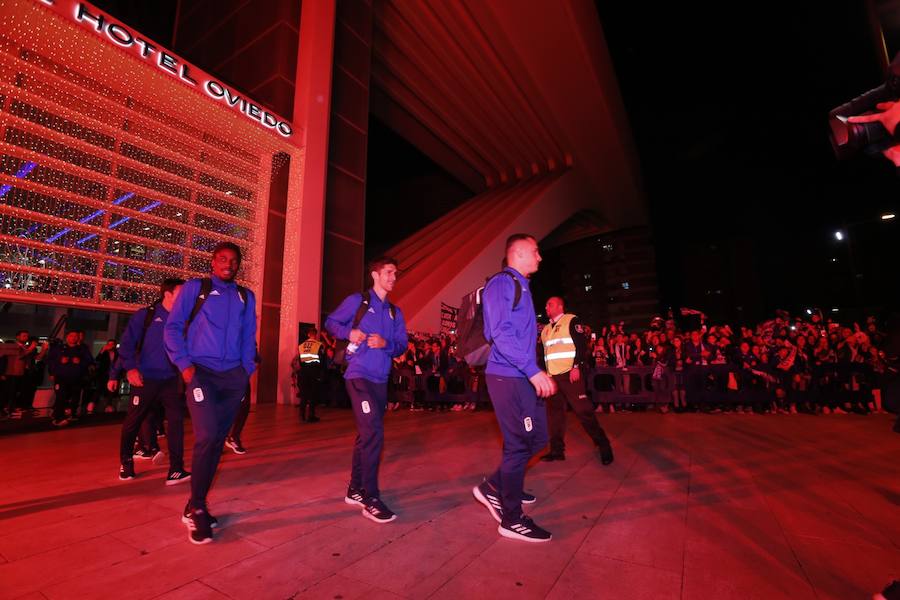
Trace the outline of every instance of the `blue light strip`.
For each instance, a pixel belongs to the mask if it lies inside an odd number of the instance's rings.
[[[16,174],[15,177],[19,179],[23,179],[29,175],[37,166],[37,163],[33,162],[26,162],[19,170]],[[0,187],[0,198],[4,197],[12,188],[12,185],[7,184]]]
[[[126,271],[127,270],[143,276],[146,273],[141,269],[128,266],[125,266]],[[110,265],[121,266],[118,262],[107,260],[106,264]]]
[[[105,209],[101,209],[96,211],[90,215],[79,220],[78,223],[85,224],[106,212]],[[47,239],[45,243],[52,243],[72,230],[71,228],[64,228],[63,230]],[[129,192],[121,196],[114,201],[112,205],[119,205],[134,196],[134,193]],[[85,241],[91,237],[89,236]],[[81,243],[81,241],[75,243]]]
[[[148,212],[153,209],[162,204],[162,201],[155,201],[141,209],[139,209],[139,212],[144,213]],[[132,218],[126,216],[112,224],[110,224],[109,228],[112,229],[130,220]]]
[[[27,237],[33,233],[41,227],[41,223],[37,223],[32,226],[18,237]]]

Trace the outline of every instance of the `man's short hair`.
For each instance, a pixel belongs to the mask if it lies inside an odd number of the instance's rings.
[[[525,233],[517,233],[513,234],[507,238],[505,248],[505,253],[508,254],[511,249],[516,242],[524,240],[531,240],[537,242],[533,235]]]
[[[311,335],[309,334],[315,335],[319,334],[318,333],[317,329],[314,327],[310,327],[312,328],[307,329],[306,334],[308,338]]]
[[[16,335],[16,337],[24,333],[27,334],[30,332],[26,329],[21,329],[17,331],[15,335]]]
[[[229,250],[233,251],[236,255],[239,263],[242,262],[242,252],[239,246],[231,242],[224,241],[216,244],[212,251],[212,256],[214,256],[223,250]]]
[[[565,298],[561,295],[554,295],[549,298],[548,297],[548,302],[552,299],[557,299],[563,308],[564,310],[567,304]]]
[[[368,272],[378,272],[386,266],[391,265],[398,267],[398,262],[395,258],[387,256],[379,256],[369,261],[368,266]]]
[[[171,293],[174,292],[175,288],[184,284],[186,282],[182,279],[178,278],[167,278],[163,280],[160,286],[160,294],[159,296],[161,300],[167,292]]]

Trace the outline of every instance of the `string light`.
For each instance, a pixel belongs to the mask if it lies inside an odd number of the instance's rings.
[[[223,239],[240,245],[244,256],[240,283],[261,293],[270,167],[301,153],[275,132],[261,129],[239,113],[169,77],[158,68],[33,0],[3,0],[0,4],[0,295],[71,304],[128,308],[153,301],[165,277],[191,278],[208,274],[210,249]],[[298,206],[296,197],[288,205]]]

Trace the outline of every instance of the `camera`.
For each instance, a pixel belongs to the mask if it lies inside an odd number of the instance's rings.
[[[889,66],[885,83],[831,110],[828,117],[830,132],[829,136],[835,155],[838,159],[847,159],[861,152],[870,155],[874,155],[892,146],[896,143],[884,126],[879,122],[861,123],[850,123],[847,119],[852,116],[870,113],[876,110],[876,104],[883,102],[900,100],[900,53],[898,53]]]

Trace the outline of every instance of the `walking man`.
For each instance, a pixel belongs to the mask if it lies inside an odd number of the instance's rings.
[[[85,378],[89,368],[93,363],[93,358],[86,345],[79,342],[79,332],[70,330],[65,336],[65,344],[52,349],[48,361],[48,371],[54,386],[55,396],[52,425],[57,426],[65,426],[72,420],[77,420],[77,412],[83,390]]]
[[[613,463],[613,454],[609,440],[596,419],[593,406],[587,396],[583,371],[587,369],[591,355],[583,328],[577,316],[565,312],[564,301],[559,297],[551,297],[544,306],[551,323],[540,332],[546,369],[556,384],[557,392],[547,400],[550,443],[550,452],[542,457],[543,461],[565,460],[565,447],[566,413],[567,404],[571,406],[585,431],[599,451],[602,464],[607,465]]]
[[[174,303],[164,330],[165,346],[170,359],[179,370],[186,387],[186,399],[191,417],[195,439],[192,460],[191,496],[181,518],[188,525],[190,542],[203,545],[212,541],[212,528],[218,521],[208,513],[207,496],[217,469],[224,443],[247,388],[248,378],[255,371],[256,339],[256,301],[253,292],[234,282],[241,264],[241,249],[233,243],[221,242],[212,250],[211,277],[186,281]]]
[[[387,405],[387,386],[393,357],[402,355],[407,349],[407,333],[402,312],[387,300],[387,295],[393,289],[397,275],[397,260],[387,257],[378,257],[368,264],[373,286],[361,294],[349,295],[326,320],[326,329],[338,339],[349,341],[345,353],[348,366],[344,375],[346,388],[352,404],[358,432],[353,451],[351,477],[345,500],[347,504],[361,506],[363,516],[377,523],[388,523],[397,517],[380,498],[378,472],[384,439],[383,420]]]
[[[119,479],[124,481],[136,478],[133,456],[135,441],[143,426],[149,422],[155,428],[154,418],[160,405],[164,406],[168,424],[169,469],[165,485],[173,485],[190,480],[192,474],[184,470],[184,409],[183,385],[178,371],[167,355],[164,343],[164,330],[172,308],[184,284],[183,279],[165,279],[160,287],[160,299],[151,306],[138,310],[130,319],[120,344],[118,369],[124,371],[131,388],[131,399],[122,429],[120,443],[120,464]],[[118,384],[118,376],[110,377],[105,384],[106,390],[114,391]],[[142,452],[138,457],[162,458],[162,453],[157,450],[148,455]],[[152,429],[144,426],[144,435],[148,435]]]
[[[522,513],[522,502],[533,503],[535,497],[524,494],[524,477],[528,461],[546,445],[548,436],[544,398],[552,396],[557,389],[554,380],[536,365],[537,330],[534,306],[527,277],[536,272],[541,259],[535,238],[527,234],[514,234],[507,239],[504,270],[490,278],[483,291],[484,338],[492,344],[486,368],[486,383],[503,438],[502,460],[498,470],[473,489],[474,498],[486,506],[493,518],[499,522],[498,531],[503,537],[530,542],[549,542],[553,536]]]

